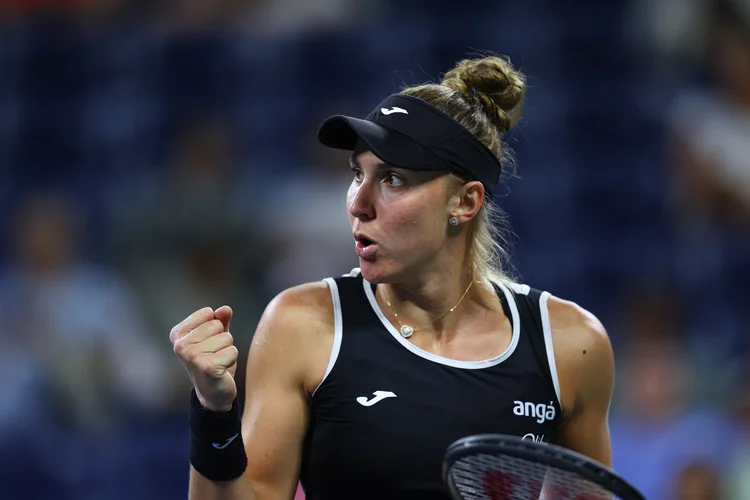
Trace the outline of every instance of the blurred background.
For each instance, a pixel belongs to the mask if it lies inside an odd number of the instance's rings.
[[[0,468],[0,499],[186,499],[188,471],[187,422],[188,380],[171,349],[169,329],[200,306],[234,306],[233,332],[244,358],[257,321],[268,300],[288,285],[346,273],[356,265],[343,197],[350,179],[345,155],[318,147],[314,134],[321,119],[336,112],[367,114],[383,97],[405,86],[436,79],[459,59],[483,50],[505,54],[530,77],[524,120],[508,139],[518,159],[518,174],[496,198],[515,228],[514,261],[521,281],[582,304],[598,316],[610,332],[617,357],[617,390],[611,416],[615,467],[653,500],[750,500],[750,316],[747,305],[750,276],[750,0],[244,0],[3,0],[0,4]]]

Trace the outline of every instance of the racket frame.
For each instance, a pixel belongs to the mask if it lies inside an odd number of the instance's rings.
[[[632,485],[610,468],[582,454],[553,444],[535,442],[515,436],[496,434],[482,434],[461,438],[448,447],[443,464],[443,479],[453,495],[460,495],[454,483],[451,471],[454,464],[460,459],[477,455],[503,455],[524,460],[575,474],[609,491],[624,500],[645,500],[644,496]]]

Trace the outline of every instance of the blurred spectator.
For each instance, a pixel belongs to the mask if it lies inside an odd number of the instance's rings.
[[[62,193],[42,193],[24,200],[15,221],[15,258],[0,280],[0,322],[5,325],[0,340],[0,367],[5,387],[11,389],[11,394],[0,399],[0,422],[4,421],[8,429],[37,425],[37,419],[49,419],[80,431],[93,432],[109,428],[123,411],[160,411],[171,382],[165,378],[165,359],[157,354],[136,300],[114,271],[94,265],[80,254],[81,239],[86,229],[74,203]],[[18,411],[23,407],[37,411]]]
[[[654,65],[650,66],[662,76],[669,71],[685,74],[695,70],[705,52],[708,35],[708,25],[706,21],[709,14],[712,0],[663,0],[656,2],[649,0],[634,0],[632,4],[628,26],[629,37],[641,56]]]
[[[722,500],[721,478],[719,473],[716,468],[712,464],[708,463],[695,462],[688,465],[680,471],[671,500]]]
[[[174,358],[168,338],[170,329],[194,311],[206,306],[217,308],[225,304],[232,306],[235,313],[232,323],[232,330],[243,361],[264,304],[264,297],[260,276],[268,258],[267,244],[261,232],[264,214],[248,187],[236,181],[236,163],[234,138],[230,128],[219,120],[201,118],[182,127],[174,140],[166,176],[123,187],[116,197],[115,209],[118,221],[115,228],[117,258],[142,299],[152,333],[161,353]],[[173,392],[175,408],[182,410],[189,381],[182,367],[172,359],[168,366],[177,381]],[[241,361],[237,377],[242,382],[244,366]]]
[[[253,0],[249,1],[229,0],[222,0],[211,2],[203,2],[199,0],[162,0],[156,3],[157,16],[163,29],[169,33],[186,33],[199,31],[232,32],[265,36],[282,37],[295,36],[312,31],[323,32],[347,30],[367,20],[377,12],[380,3],[369,0],[321,0],[314,2],[303,0]]]
[[[97,0],[93,1],[87,0],[76,3],[75,15],[78,25],[83,29],[93,32],[97,32],[105,33],[108,28],[114,23],[125,18],[135,12],[137,8],[142,8],[138,0]]]
[[[247,31],[263,35],[286,36],[299,34],[312,31],[318,31],[325,32],[349,30],[371,19],[385,2],[369,0],[320,0],[313,2],[305,0],[255,0],[245,5],[245,16],[241,17]]]
[[[154,4],[162,29],[169,33],[179,32],[210,31],[218,32],[230,25],[240,10],[242,3],[235,0],[218,0],[210,2],[199,0],[160,0]],[[255,0],[246,3],[253,6]]]
[[[697,209],[710,215],[741,218],[746,225],[750,220],[750,144],[747,140],[750,135],[750,20],[728,6],[718,10],[712,25],[712,37],[707,59],[712,79],[716,85],[712,88],[684,94],[676,103],[673,118],[676,143],[676,167],[682,182],[684,201],[690,211]]]
[[[750,498],[750,383],[750,361],[746,358],[743,364],[736,374],[735,383],[728,395],[728,399],[732,407],[735,422],[738,427],[737,445],[736,452],[729,470],[727,485],[727,500],[744,500]]]
[[[681,341],[681,326],[685,311],[667,288],[639,290],[629,302],[624,315],[627,319],[622,330],[624,344],[619,349],[617,400],[611,421],[614,467],[637,486],[649,500],[665,500],[670,498],[670,490],[684,467],[698,459],[717,466],[725,464],[732,441],[732,433],[727,420],[720,414],[709,409],[692,406],[695,382],[702,375],[695,373],[690,353]]]
[[[349,166],[350,151],[337,151],[322,147],[317,143],[316,130],[312,128],[302,137],[303,149],[309,152],[310,163],[290,176],[280,178],[269,187],[262,202],[264,206],[274,207],[260,220],[265,237],[273,242],[275,259],[266,273],[268,289],[275,294],[288,287],[333,276],[345,274],[358,265],[346,201],[348,189],[353,179],[353,174]],[[336,107],[339,112],[347,106]]]
[[[710,21],[710,41],[705,59],[709,83],[685,91],[675,100],[671,116],[670,170],[673,178],[668,195],[672,203],[676,236],[673,261],[680,280],[679,286],[695,302],[689,313],[694,324],[690,336],[699,342],[707,328],[716,331],[712,342],[713,350],[729,360],[748,348],[748,340],[743,329],[746,319],[746,307],[740,298],[744,284],[750,276],[750,149],[750,43],[750,18],[737,9],[739,3],[733,0],[716,0]],[[707,289],[724,290],[722,296],[706,293]]]

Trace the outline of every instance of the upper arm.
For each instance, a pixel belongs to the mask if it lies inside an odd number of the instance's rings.
[[[288,500],[293,499],[298,481],[303,444],[309,421],[308,386],[315,377],[322,377],[327,361],[326,342],[321,342],[330,328],[332,338],[332,303],[327,286],[321,283],[305,285],[285,291],[272,301],[261,318],[249,352],[246,377],[246,396],[242,430],[248,461],[247,472],[256,496],[263,500]]]
[[[610,467],[612,461],[608,417],[614,386],[614,358],[611,345],[606,330],[595,316],[571,302],[550,299],[550,319],[555,347],[555,354],[561,388],[565,417],[560,430],[560,445],[590,457]]]

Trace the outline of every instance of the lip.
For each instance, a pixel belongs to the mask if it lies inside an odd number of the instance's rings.
[[[355,250],[359,258],[366,261],[374,261],[377,248],[377,243],[366,235],[362,233],[354,233],[355,245]],[[369,241],[370,245],[365,245],[363,241]]]
[[[355,240],[358,242],[361,242],[366,240],[370,242],[372,244],[376,244],[377,242],[367,234],[360,232],[355,232],[353,235]]]
[[[369,245],[365,246],[361,241],[357,241],[355,247],[356,252],[359,258],[366,261],[374,261],[377,248],[377,244],[373,243]]]

